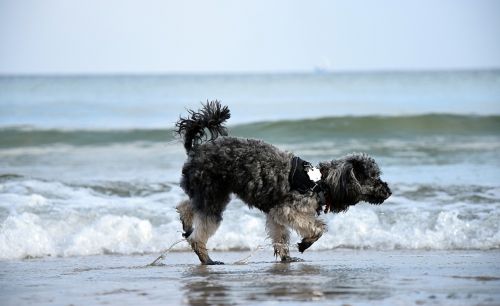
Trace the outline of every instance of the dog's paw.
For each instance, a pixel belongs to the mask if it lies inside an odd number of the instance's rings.
[[[281,262],[283,263],[300,262],[304,262],[304,260],[300,258],[296,257],[293,257],[288,256],[281,258]]]
[[[211,261],[213,260],[209,261],[205,263],[202,264],[204,265],[224,265],[224,262],[216,261]]]
[[[188,230],[181,235],[185,238],[188,238],[191,234],[193,231],[193,229],[190,229]]]
[[[305,241],[301,241],[303,242],[298,243],[298,249],[300,253],[302,253],[314,243],[311,242]]]

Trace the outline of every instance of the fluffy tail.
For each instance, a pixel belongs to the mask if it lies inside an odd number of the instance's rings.
[[[219,101],[215,100],[216,101],[207,101],[206,104],[202,104],[203,107],[198,111],[188,110],[189,114],[187,117],[180,117],[175,126],[176,127],[175,132],[179,134],[184,140],[184,146],[187,152],[191,150],[193,146],[201,143],[208,139],[206,129],[210,134],[210,141],[216,139],[219,135],[226,136],[227,134],[227,130],[223,125],[226,120],[230,118],[230,112],[227,106],[222,106]]]

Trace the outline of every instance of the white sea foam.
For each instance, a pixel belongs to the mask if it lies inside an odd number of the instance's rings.
[[[314,248],[319,249],[326,249],[340,247],[384,249],[488,249],[500,247],[500,227],[493,222],[498,219],[499,215],[492,217],[474,220],[464,220],[460,217],[462,213],[457,210],[447,210],[434,212],[417,209],[409,209],[392,212],[390,217],[376,213],[373,209],[362,207],[356,207],[346,214],[341,216],[336,216],[329,221],[330,234],[323,237]]]
[[[181,228],[174,206],[184,197],[181,190],[175,186],[163,190],[155,183],[140,185],[141,191],[131,195],[124,192],[131,185],[108,182],[99,188],[28,179],[19,179],[1,183],[0,196],[0,259],[8,259],[47,256],[78,256],[113,253],[124,254],[160,252],[181,238]],[[387,202],[380,206],[361,204],[351,208],[347,213],[323,215],[329,230],[310,250],[322,250],[342,247],[382,249],[485,249],[500,248],[500,228],[499,195],[497,189],[455,188],[447,195],[440,187],[424,186],[403,186],[396,189],[396,194]],[[234,199],[224,214],[224,219],[217,233],[209,240],[208,248],[217,250],[254,249],[264,244],[271,251],[270,241],[266,238],[264,214],[254,209],[248,209],[239,199]],[[466,198],[485,194],[484,203],[470,203]],[[189,250],[187,242],[175,246],[175,250]],[[291,243],[296,243],[300,238],[293,234]],[[420,194],[421,198],[413,199]]]

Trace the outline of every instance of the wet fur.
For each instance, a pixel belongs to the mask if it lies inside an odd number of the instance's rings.
[[[298,245],[299,252],[303,252],[322,236],[327,227],[318,217],[317,211],[320,201],[319,195],[312,192],[302,194],[291,189],[288,179],[293,155],[260,140],[238,138],[218,135],[228,135],[222,125],[229,116],[229,110],[218,102],[207,102],[199,112],[190,111],[190,117],[180,119],[177,125],[177,131],[183,138],[188,157],[182,169],[181,187],[190,198],[177,205],[185,236],[203,264],[220,264],[209,257],[206,248],[206,241],[214,234],[222,220],[223,213],[230,199],[230,194],[235,194],[250,207],[254,207],[266,213],[266,231],[273,242],[275,255],[283,261],[294,261],[299,259],[290,257],[288,248],[290,232],[289,228],[295,230],[303,239]],[[319,167],[332,204],[332,212],[346,211],[350,206],[362,201],[379,204],[389,197],[391,193],[386,183],[380,180],[380,171],[373,158],[361,153],[348,155],[339,159],[320,163]],[[206,128],[212,134],[210,140],[203,142]]]

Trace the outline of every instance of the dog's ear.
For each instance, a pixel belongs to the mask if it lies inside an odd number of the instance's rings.
[[[331,186],[332,190],[337,193],[347,190],[351,181],[354,176],[353,169],[353,165],[350,161],[346,161],[338,162],[334,161],[332,162],[325,162],[319,164],[322,175],[326,175],[326,179]]]
[[[334,211],[336,212],[347,211],[350,205],[354,205],[358,201],[357,199],[356,190],[355,186],[360,186],[355,176],[353,163],[346,161],[342,163],[339,170],[340,174],[338,181],[337,187],[334,192],[335,196],[334,195],[333,200],[339,204],[334,204]]]
[[[345,203],[349,198],[349,189],[354,177],[354,169],[352,163],[348,162],[343,162],[338,170],[338,174],[337,184],[335,185],[334,192],[338,195],[338,199],[340,203]]]
[[[326,178],[326,182],[329,187],[333,207],[332,208],[332,212],[337,212],[346,211],[350,205],[357,203],[357,197],[353,192],[356,188],[352,187],[359,185],[354,175],[354,171],[353,164],[346,160],[341,161],[335,161],[320,164],[320,169],[322,173],[327,173]]]
[[[359,181],[363,181],[368,178],[366,167],[365,163],[361,160],[357,159],[352,159],[348,161],[352,166],[353,174],[355,178]]]

